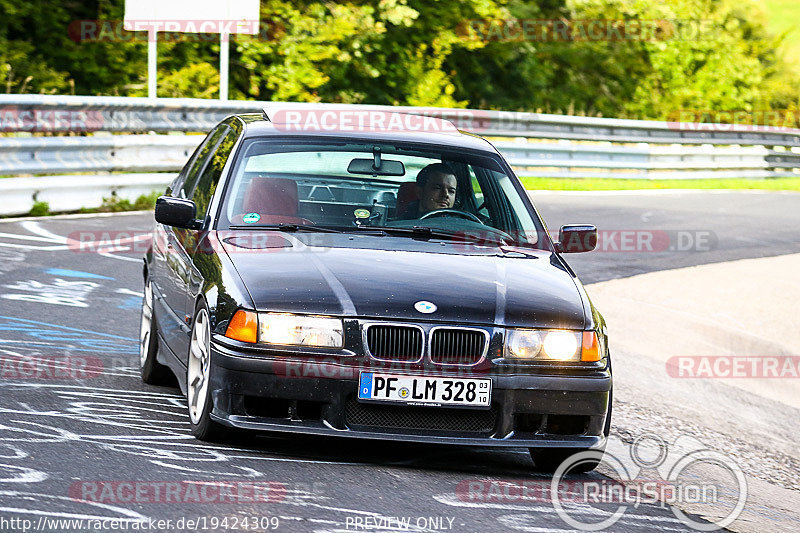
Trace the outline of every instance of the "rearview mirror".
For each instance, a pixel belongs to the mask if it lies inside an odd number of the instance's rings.
[[[559,242],[555,244],[557,251],[561,253],[577,253],[593,251],[596,247],[598,238],[596,226],[589,224],[570,224],[561,227],[559,233]]]
[[[179,228],[192,229],[197,229],[199,225],[196,219],[196,205],[193,201],[184,199],[167,196],[162,196],[157,199],[155,210],[155,217],[156,221],[162,224]]]
[[[385,176],[401,176],[405,175],[405,168],[402,161],[395,160],[377,159],[380,163],[380,168],[375,168],[375,159],[362,159],[356,158],[351,161],[348,167],[347,171],[352,174],[378,175]]]

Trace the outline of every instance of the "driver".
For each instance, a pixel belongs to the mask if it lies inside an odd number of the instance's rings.
[[[416,219],[429,212],[442,209],[449,209],[453,207],[456,199],[457,179],[448,166],[442,163],[433,163],[423,168],[416,177],[416,183],[418,200],[410,203],[407,208],[398,218],[403,219]]]

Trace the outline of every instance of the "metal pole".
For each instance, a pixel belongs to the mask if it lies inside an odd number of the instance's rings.
[[[157,31],[154,29],[148,29],[148,97],[153,98],[157,98]]]
[[[228,100],[229,70],[229,33],[220,33],[220,94],[219,99],[224,101]]]

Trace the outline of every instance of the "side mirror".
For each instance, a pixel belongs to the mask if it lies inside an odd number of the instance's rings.
[[[557,252],[564,253],[577,253],[593,251],[596,247],[598,238],[596,226],[589,224],[570,224],[561,227],[559,233],[559,242],[555,244]]]
[[[196,205],[193,201],[184,199],[167,196],[161,196],[156,200],[155,215],[156,221],[162,224],[179,228],[192,229],[197,229],[199,224],[196,218]]]

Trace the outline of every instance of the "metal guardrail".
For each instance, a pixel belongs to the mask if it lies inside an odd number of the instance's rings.
[[[592,145],[567,143],[494,142],[495,146],[515,169],[519,176],[550,177],[615,177],[633,179],[686,179],[709,178],[760,178],[797,176],[792,169],[800,167],[800,153],[771,150],[763,146],[740,147],[706,145],[698,146],[658,146],[650,145],[624,146],[601,143]],[[603,173],[584,169],[602,169],[608,171]],[[545,170],[548,166],[554,170]]]
[[[180,170],[204,137],[200,135],[109,135],[85,137],[38,137],[14,139],[0,139],[0,174],[38,174],[88,172],[137,172],[176,171]]]
[[[425,115],[451,120],[458,128],[487,136],[521,176],[576,178],[580,177],[673,178],[677,179],[746,177],[753,178],[775,178],[800,175],[800,130],[759,127],[613,119],[481,110],[242,101],[29,95],[0,95],[0,132],[16,134],[37,133],[77,133],[81,136],[56,136],[0,137],[0,175],[76,173],[81,172],[178,172],[203,137],[186,133],[205,133],[229,114],[259,112],[265,107],[310,111],[391,111]],[[79,195],[68,192],[70,187],[104,189],[106,198],[114,193],[129,197],[143,182],[135,175],[76,178],[64,177],[0,179],[0,214],[25,214],[34,201],[49,201],[55,211],[97,206],[103,197],[85,191],[83,204],[74,207]],[[144,180],[158,188],[169,182],[172,175],[150,175]],[[184,133],[160,136],[155,132]]]
[[[47,202],[52,211],[75,211],[85,207],[100,207],[105,199],[114,196],[132,201],[141,195],[149,194],[156,190],[164,190],[176,175],[171,173],[144,173],[140,174],[127,174],[33,177],[0,179],[0,216],[28,214],[35,202]]]
[[[571,143],[517,142],[494,142],[498,149],[521,176],[560,177],[600,177],[610,176],[643,178],[750,177],[755,178],[793,176],[792,168],[800,167],[800,153],[774,151],[761,146],[747,147],[685,146],[655,147],[651,145],[631,147],[607,144],[582,145]],[[87,172],[136,172],[179,171],[203,137],[198,135],[118,135],[85,137],[41,137],[0,140],[0,172],[8,174],[41,174]],[[606,170],[600,175],[597,169]]]
[[[268,106],[285,106],[302,110],[376,110],[431,115],[453,121],[459,128],[489,136],[623,142],[632,143],[642,142],[668,144],[732,144],[800,147],[800,130],[780,130],[765,127],[699,124],[680,122],[648,121],[571,116],[521,112],[391,106],[244,101],[223,101],[192,99],[153,99],[143,98],[31,95],[0,95],[0,131],[11,132],[38,131],[70,132],[75,131],[102,131],[131,133],[175,131],[206,132],[226,116],[237,113],[258,112]]]

